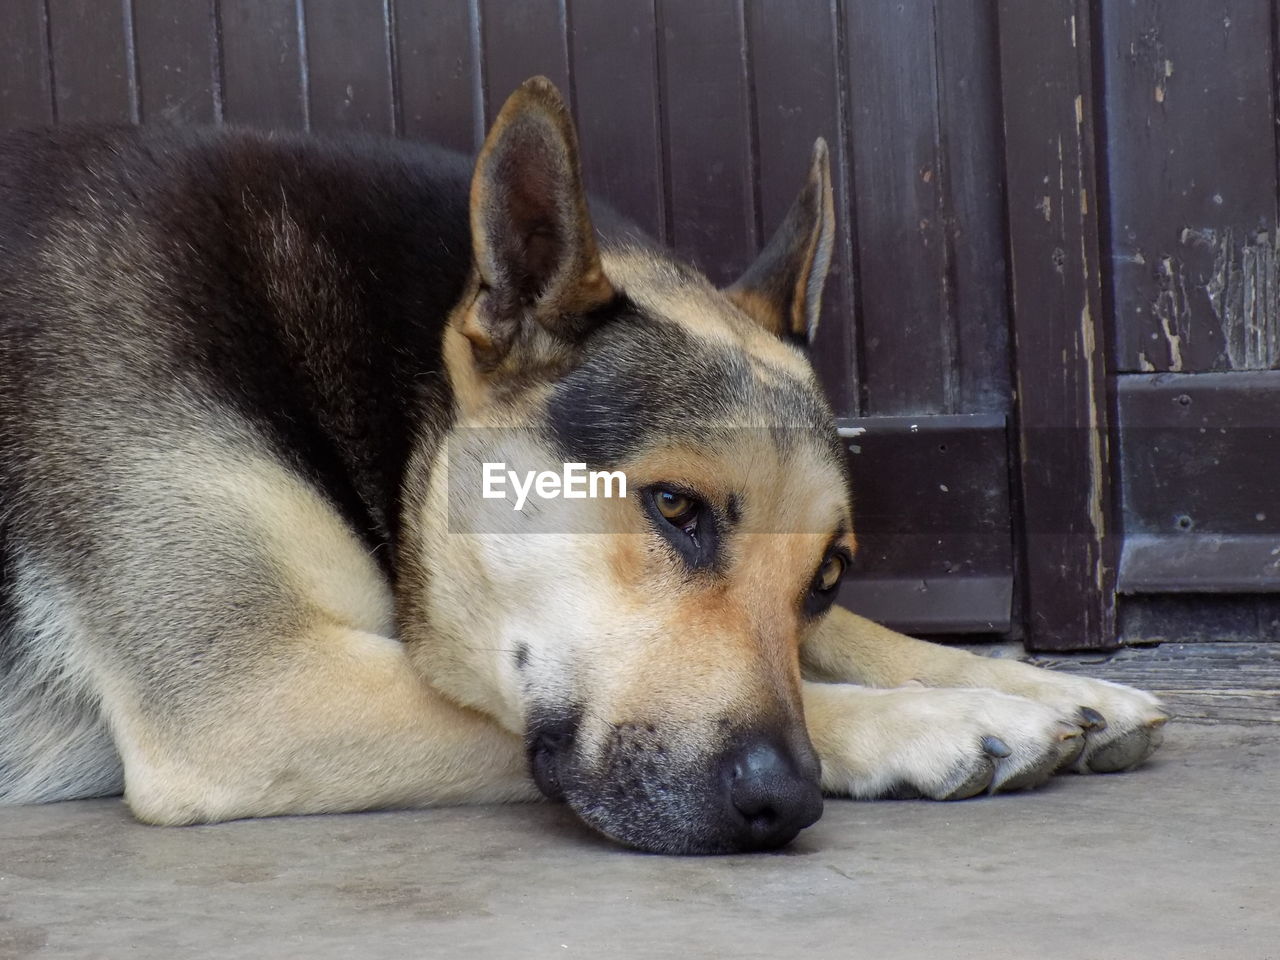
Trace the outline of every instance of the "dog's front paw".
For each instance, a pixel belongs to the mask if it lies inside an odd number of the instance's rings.
[[[1074,708],[1080,724],[1085,731],[1085,747],[1070,768],[1077,772],[1111,773],[1131,769],[1146,760],[1162,743],[1164,726],[1169,717],[1157,698],[1143,691],[1111,682],[1028,668],[1036,673],[1024,687],[1020,686],[1017,692],[1062,711]]]
[[[963,682],[975,686],[989,687],[1049,705],[1059,712],[1070,712],[1085,732],[1085,746],[1070,768],[1077,772],[1111,773],[1131,769],[1144,761],[1160,746],[1168,716],[1157,698],[1141,690],[1111,682],[1067,674],[1010,660],[975,659],[972,666],[963,673]]]
[[[889,690],[871,690],[835,685],[806,699],[814,740],[822,759],[824,790],[857,798],[899,798],[964,799],[978,794],[1035,787],[1077,761],[1087,743],[1074,706],[1068,709],[986,689],[905,688]]]

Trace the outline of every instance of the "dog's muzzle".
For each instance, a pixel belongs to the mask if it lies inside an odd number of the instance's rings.
[[[789,843],[802,830],[818,820],[823,810],[818,760],[808,743],[789,745],[787,739],[764,731],[739,733],[700,763],[691,757],[673,765],[662,748],[661,731],[646,723],[638,740],[617,736],[613,748],[584,767],[577,753],[580,712],[542,712],[530,718],[525,740],[531,773],[540,791],[552,800],[565,801],[591,826],[626,845],[658,853],[731,853],[774,849]]]

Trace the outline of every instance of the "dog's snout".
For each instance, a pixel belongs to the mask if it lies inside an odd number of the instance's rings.
[[[729,753],[725,758],[729,813],[738,826],[742,850],[761,850],[779,847],[791,841],[801,830],[817,821],[822,814],[823,804],[815,758],[799,758],[791,751],[769,739],[753,738]]]

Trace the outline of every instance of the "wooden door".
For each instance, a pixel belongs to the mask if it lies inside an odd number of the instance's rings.
[[[840,229],[815,360],[841,420],[855,481],[861,557],[841,600],[895,627],[945,637],[1014,637],[1040,649],[1100,648],[1153,637],[1210,608],[1257,632],[1272,629],[1280,540],[1275,423],[1280,422],[1280,270],[1276,255],[1275,0],[432,0],[0,0],[0,127],[59,122],[233,123],[274,129],[355,130],[436,141],[471,152],[509,89],[534,72],[549,76],[566,92],[579,126],[589,187],[723,283],[745,267],[787,210],[818,134],[831,144]]]

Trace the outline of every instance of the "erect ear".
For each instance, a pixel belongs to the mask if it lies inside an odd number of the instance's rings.
[[[499,113],[478,156],[471,184],[470,211],[474,264],[481,284],[476,308],[463,331],[471,341],[479,362],[495,366],[506,355],[525,324],[538,323],[550,332],[572,339],[584,333],[587,314],[613,297],[613,290],[603,271],[583,189],[576,136],[566,107],[554,84],[541,76],[526,81],[510,96]]]
[[[807,182],[782,223],[754,263],[726,292],[743,310],[776,335],[805,344],[812,343],[818,326],[823,288],[830,264],[834,242],[834,206],[827,146],[820,137],[814,145]]]

